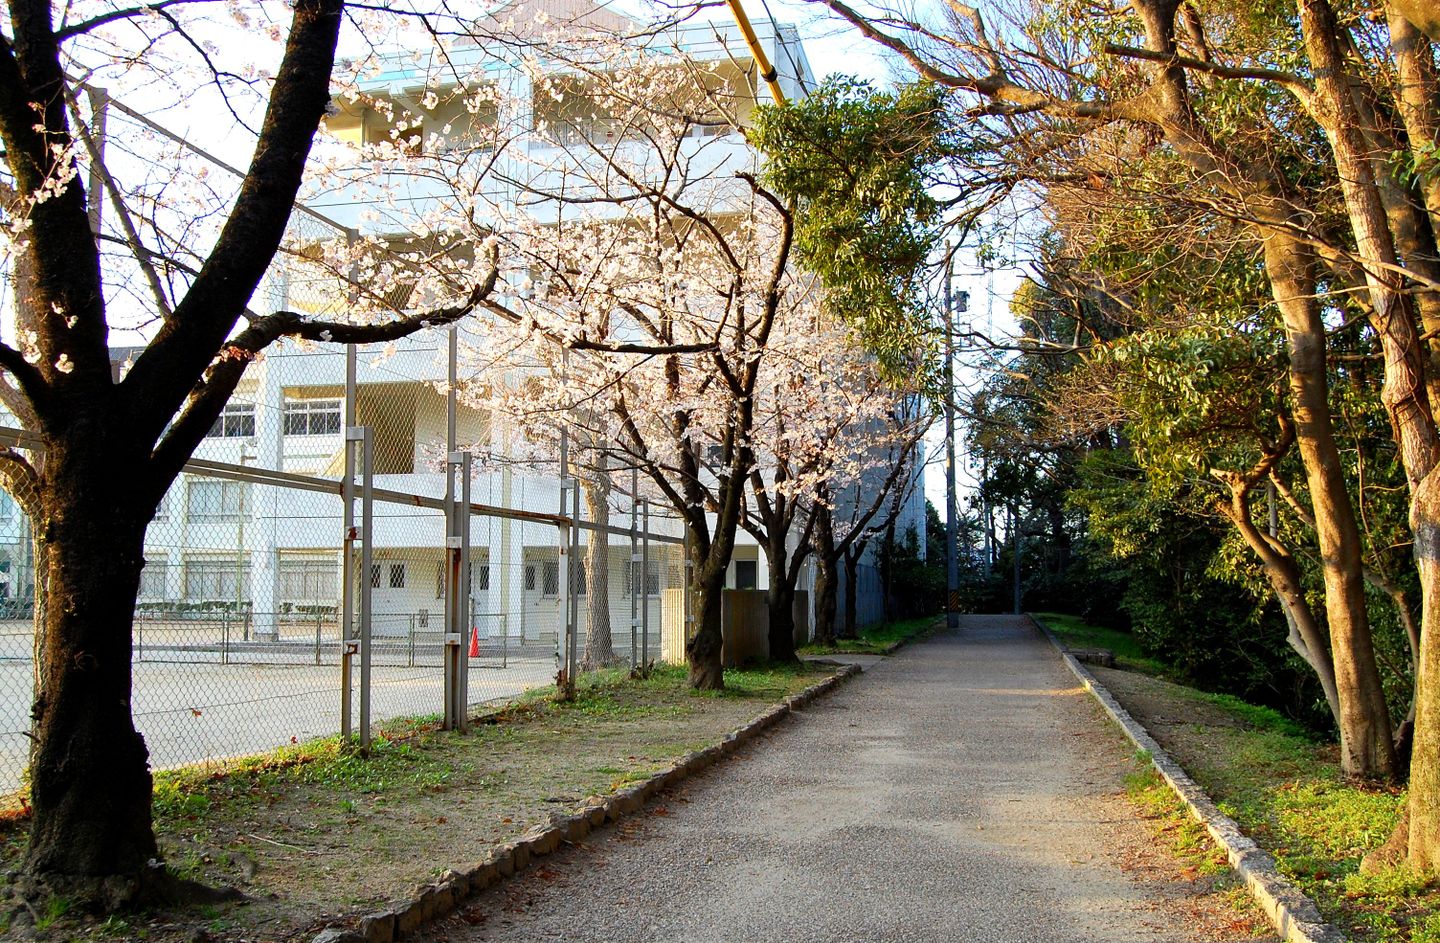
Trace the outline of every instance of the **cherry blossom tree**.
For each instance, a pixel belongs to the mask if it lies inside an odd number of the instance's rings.
[[[337,154],[331,163],[337,179],[374,188],[381,212],[414,242],[409,278],[429,284],[459,285],[467,259],[492,253],[502,274],[502,288],[484,301],[495,335],[470,368],[493,377],[484,395],[500,399],[492,406],[570,436],[596,480],[634,470],[684,524],[696,629],[686,648],[693,686],[721,688],[721,594],[756,459],[756,395],[765,357],[798,279],[791,267],[793,212],[786,202],[757,180],[754,154],[736,144],[743,110],[753,105],[753,89],[724,62],[707,64],[614,41],[610,35],[569,31],[535,44],[529,98],[517,103],[490,82],[480,61],[459,77],[450,66],[419,104],[461,100],[472,115],[488,103],[498,115],[529,107],[532,120],[505,125],[512,133],[458,128],[450,141],[429,140],[415,152],[382,142],[356,157]],[[402,196],[422,180],[442,197],[408,204]],[[414,119],[395,112],[398,135],[408,132]],[[357,106],[390,107],[355,91]]]
[[[336,48],[347,11],[342,0],[297,0],[283,12],[257,4],[215,7],[178,0],[134,7],[105,0],[67,6],[12,0],[0,37],[0,132],[6,174],[0,187],[0,249],[6,269],[6,294],[16,314],[18,345],[0,344],[0,400],[34,438],[33,447],[0,451],[0,474],[8,491],[23,497],[44,544],[38,648],[30,785],[33,813],[20,890],[30,898],[59,894],[104,910],[192,892],[164,869],[153,833],[148,752],[131,716],[131,621],[143,564],[144,535],[161,499],[223,408],[249,363],[280,337],[359,343],[389,340],[467,315],[494,289],[499,274],[485,257],[473,262],[456,290],[437,289],[434,306],[376,320],[356,308],[329,322],[295,311],[253,312],[250,299],[283,241],[319,122],[328,108]],[[88,87],[80,79],[149,93],[171,105],[200,100],[232,116],[235,134],[247,135],[254,152],[230,188],[196,176],[176,149],[162,149],[146,161],[103,158],[83,107]],[[144,339],[139,351],[118,374],[111,362],[111,331],[134,330]],[[219,48],[239,30],[270,47],[247,46],[240,65]],[[94,222],[101,195],[115,212],[114,225],[97,230]],[[132,186],[131,173],[148,175],[145,187]]]
[[[758,463],[750,478],[751,498],[743,524],[765,550],[768,564],[769,639],[771,658],[794,658],[793,608],[803,564],[815,549],[819,575],[816,587],[816,637],[834,638],[838,561],[860,558],[869,534],[883,528],[898,508],[894,498],[917,480],[907,459],[931,418],[918,391],[901,389],[824,303],[824,293],[813,285],[809,304],[790,312],[769,349],[757,404],[760,421],[756,435]],[[843,513],[859,521],[859,529],[847,527],[837,548],[834,532],[835,495],[844,495]],[[846,567],[853,588],[855,562]]]

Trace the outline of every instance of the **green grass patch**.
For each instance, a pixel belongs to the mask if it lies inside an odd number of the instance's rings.
[[[1052,632],[1068,647],[1075,649],[1104,649],[1114,653],[1119,667],[1166,678],[1170,673],[1163,663],[1146,655],[1133,635],[1119,630],[1092,625],[1073,615],[1046,612],[1033,614],[1036,619]]]
[[[1189,814],[1188,810],[1150,763],[1149,757],[1142,754],[1136,756],[1136,770],[1126,775],[1126,792],[1150,822],[1154,831],[1181,861],[1201,874],[1216,876],[1226,875],[1229,871],[1227,858],[1211,840],[1205,828]]]
[[[837,639],[833,645],[825,646],[813,644],[804,646],[799,650],[803,654],[887,654],[901,643],[920,637],[942,625],[943,617],[930,616],[922,618],[875,625],[861,629],[857,639]]]
[[[1221,695],[1212,695],[1160,681],[1137,681],[1122,702],[1145,721],[1147,712],[1168,717],[1169,723],[1150,728],[1227,815],[1276,858],[1280,870],[1316,901],[1326,919],[1340,927],[1354,943],[1440,943],[1440,890],[1434,877],[1399,868],[1372,875],[1358,873],[1362,857],[1389,837],[1403,809],[1404,793],[1398,789],[1348,781],[1342,776],[1333,745],[1315,743],[1299,727],[1273,712]],[[1162,806],[1168,800],[1162,797],[1145,798],[1161,780],[1149,770],[1131,792]]]

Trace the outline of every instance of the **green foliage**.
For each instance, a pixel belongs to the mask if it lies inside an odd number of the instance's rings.
[[[1140,715],[1170,719],[1159,732],[1168,749],[1228,816],[1275,858],[1280,868],[1318,903],[1324,917],[1347,931],[1347,937],[1361,943],[1414,943],[1438,940],[1440,896],[1433,877],[1399,867],[1364,876],[1358,871],[1362,857],[1389,837],[1403,808],[1404,795],[1394,790],[1344,779],[1331,743],[1318,743],[1272,712],[1240,701],[1156,681],[1143,686],[1144,698],[1133,707]],[[1128,792],[1148,811],[1162,816],[1174,796],[1147,767],[1127,780]]]
[[[934,245],[939,206],[927,189],[927,170],[944,156],[950,132],[943,90],[930,83],[907,84],[894,93],[876,91],[869,83],[833,75],[810,95],[785,104],[759,107],[750,139],[767,155],[766,181],[797,204],[796,248],[805,266],[825,284],[829,308],[850,324],[887,369],[907,376],[929,363],[931,351],[921,297],[920,271]]]
[[[1050,612],[1035,613],[1036,618],[1067,645],[1073,648],[1091,648],[1108,650],[1116,656],[1118,666],[1159,676],[1167,674],[1166,665],[1146,654],[1134,635],[1126,631],[1094,625],[1076,616]]]
[[[1155,484],[1177,487],[1186,477],[1207,475],[1211,468],[1249,464],[1260,439],[1276,436],[1273,418],[1277,410],[1277,390],[1284,368],[1280,339],[1273,330],[1237,330],[1234,324],[1224,320],[1198,319],[1178,330],[1137,331],[1095,352],[1095,363],[1117,366],[1118,383],[1127,406],[1127,428],[1135,461]]]
[[[919,637],[942,624],[934,615],[920,618],[878,624],[862,628],[857,639],[837,639],[832,646],[810,645],[804,646],[802,650],[805,654],[826,654],[839,653],[862,654],[886,654],[895,644]]]
[[[35,919],[35,929],[43,931],[68,914],[75,908],[75,901],[71,898],[61,895],[51,897],[45,901],[43,912]]]
[[[903,620],[919,618],[943,612],[948,587],[945,525],[934,505],[926,501],[924,554],[922,560],[920,538],[912,531],[899,536],[893,547],[882,548],[881,565],[890,598],[889,613],[892,618]],[[998,582],[990,572],[965,555],[971,540],[966,536],[975,529],[974,521],[961,522],[959,581],[960,612],[985,612],[994,610],[999,590]]]

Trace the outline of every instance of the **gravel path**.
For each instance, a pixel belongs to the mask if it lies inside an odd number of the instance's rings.
[[[1238,919],[1175,875],[1180,866],[1154,849],[1154,840],[1122,793],[1127,750],[1052,651],[1027,623],[1012,617],[967,617],[960,632],[910,647],[866,673],[636,818],[542,862],[536,869],[477,898],[473,906],[432,931],[432,940],[594,943],[735,941],[739,943],[902,943],[1175,943],[1250,937],[1215,930]]]

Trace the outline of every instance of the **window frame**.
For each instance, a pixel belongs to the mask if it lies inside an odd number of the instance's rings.
[[[285,398],[282,409],[282,435],[286,437],[310,437],[337,436],[343,434],[343,408],[342,399],[327,397],[313,398]],[[299,418],[304,431],[293,428]]]
[[[256,435],[256,403],[247,401],[233,401],[226,404],[210,429],[206,434],[206,438],[221,439],[254,439]]]
[[[248,498],[248,483],[215,478],[191,478],[186,485],[186,520],[217,521],[237,521],[248,516],[250,512]],[[218,495],[215,511],[197,506],[196,497],[197,492],[216,488]],[[235,496],[234,506],[227,500],[230,495]]]

